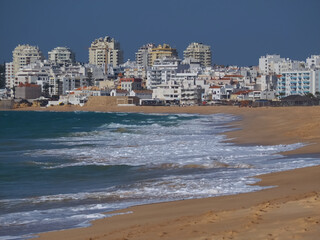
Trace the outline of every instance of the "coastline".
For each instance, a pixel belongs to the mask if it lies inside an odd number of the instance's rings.
[[[225,239],[294,239],[312,239],[320,234],[319,229],[320,217],[315,213],[320,212],[319,195],[320,191],[319,178],[320,167],[318,166],[258,176],[262,181],[257,184],[263,186],[279,186],[256,192],[213,198],[188,200],[131,207],[118,212],[125,213],[129,211],[134,213],[121,215],[94,221],[92,226],[87,228],[73,229],[40,234],[40,239]],[[191,113],[206,114],[221,113],[232,114],[240,116],[241,120],[230,125],[240,129],[223,133],[236,144],[258,144],[264,145],[287,144],[301,142],[307,144],[306,146],[283,154],[290,155],[318,154],[320,141],[320,107],[255,108],[219,107],[122,107],[96,108],[75,108],[69,106],[46,109],[46,111],[82,111],[162,113]],[[44,109],[21,109],[19,110],[44,110]]]

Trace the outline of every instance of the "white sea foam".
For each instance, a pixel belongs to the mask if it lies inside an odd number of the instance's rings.
[[[29,161],[33,164],[37,164],[44,169],[69,168],[83,166],[115,166],[124,165],[133,167],[138,172],[158,171],[167,173],[141,179],[112,187],[95,189],[76,193],[58,194],[17,199],[1,200],[0,203],[13,209],[17,206],[24,205],[64,204],[75,203],[72,207],[57,207],[50,209],[3,214],[0,218],[0,226],[21,226],[25,224],[59,224],[71,222],[77,225],[87,224],[88,220],[104,217],[100,212],[124,208],[133,205],[162,201],[215,196],[239,193],[259,190],[262,187],[247,185],[259,181],[250,177],[260,174],[320,164],[320,160],[311,158],[296,158],[292,159],[281,156],[280,152],[288,151],[305,146],[301,143],[286,145],[262,146],[239,146],[229,143],[225,143],[226,137],[218,134],[228,130],[221,124],[238,119],[230,115],[217,114],[219,115],[199,116],[192,118],[188,115],[178,115],[170,116],[168,121],[160,122],[145,115],[144,123],[140,125],[136,123],[131,125],[127,120],[124,124],[114,123],[103,125],[93,131],[72,133],[67,136],[56,139],[42,139],[53,144],[49,149],[30,150],[27,154],[34,157],[53,157],[60,162],[49,162]],[[96,204],[88,204],[88,202],[99,202]],[[187,117],[181,121],[181,117]]]

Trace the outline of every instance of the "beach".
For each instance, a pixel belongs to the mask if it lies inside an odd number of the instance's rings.
[[[320,204],[319,200],[320,190],[320,166],[256,176],[263,181],[257,183],[261,186],[274,186],[274,187],[255,192],[219,197],[178,201],[132,207],[117,212],[122,214],[94,221],[90,227],[45,233],[40,235],[40,239],[316,239],[320,234]],[[319,158],[320,140],[320,107],[252,108],[243,108],[222,106],[216,107],[207,106],[191,107],[95,107],[85,107],[81,108],[65,106],[45,109],[49,111],[86,111],[119,112],[170,113],[188,113],[209,114],[220,113],[231,114],[242,117],[240,121],[232,122],[230,126],[238,129],[226,133],[228,140],[241,145],[261,144],[266,145],[302,143],[307,144],[303,147],[282,154],[294,156],[313,156]],[[44,110],[44,109],[21,109],[23,110]]]

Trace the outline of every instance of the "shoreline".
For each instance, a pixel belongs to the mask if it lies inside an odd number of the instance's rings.
[[[40,234],[40,239],[195,239],[278,239],[291,239],[295,237],[302,239],[312,239],[320,234],[319,225],[320,217],[315,214],[320,210],[319,198],[320,190],[319,181],[320,166],[316,166],[258,176],[255,177],[263,180],[254,185],[265,186],[279,186],[254,192],[202,199],[195,199],[136,206],[121,210],[115,213],[132,211],[132,214],[120,215],[93,221],[91,227],[65,230]],[[107,112],[170,113],[168,114],[186,113],[207,114],[222,113],[240,116],[241,120],[227,125],[241,129],[239,129],[222,133],[232,142],[238,145],[266,145],[289,144],[299,142],[309,144],[304,147],[285,153],[280,153],[283,155],[318,156],[320,147],[320,128],[315,127],[319,126],[320,112],[320,107],[251,108],[226,107],[222,106],[214,107],[196,107],[117,107],[94,110]],[[80,111],[76,108],[60,108],[52,111]],[[276,221],[280,225],[285,223],[285,228],[275,225]],[[242,222],[247,219],[252,219],[245,224]],[[81,108],[85,111],[93,111],[93,109],[87,109]],[[299,181],[303,182],[302,187]],[[301,209],[297,213],[296,209]]]
[[[282,144],[303,143],[307,146],[288,152],[280,153],[285,155],[308,154],[315,154],[320,153],[320,119],[320,106],[305,106],[283,107],[260,107],[256,108],[228,106],[188,106],[184,107],[170,106],[110,106],[98,107],[86,106],[82,107],[78,106],[54,106],[49,108],[31,107],[9,110],[11,111],[70,112],[78,111],[93,112],[113,112],[136,113],[153,113],[176,114],[230,114],[239,116],[242,120],[226,124],[239,129],[224,133],[231,142],[240,145],[246,145],[250,144],[261,145],[273,145]]]
[[[44,240],[63,239],[77,240],[84,239],[88,240],[99,239],[279,239],[315,239],[319,234],[320,217],[318,213],[320,209],[320,187],[318,183],[320,179],[320,166],[316,166],[266,174],[254,177],[262,180],[254,185],[265,186],[278,186],[253,192],[207,198],[175,201],[134,206],[107,214],[120,214],[114,216],[92,221],[91,226],[84,228],[77,228],[38,234],[39,238]]]

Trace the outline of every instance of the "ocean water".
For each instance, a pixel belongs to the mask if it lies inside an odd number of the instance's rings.
[[[304,146],[300,143],[288,145],[260,146],[241,146],[224,142],[227,138],[220,133],[232,130],[224,125],[238,119],[234,115],[216,114],[212,115],[160,114],[74,112],[63,113],[44,112],[0,112],[0,239],[27,239],[35,233],[76,227],[87,226],[91,220],[111,216],[103,213],[125,208],[129,206],[156,202],[233,194],[258,190],[262,187],[246,185],[258,181],[251,176],[259,174],[309,166],[320,164],[320,159],[307,157],[290,158],[282,156],[279,152],[290,150]]]

